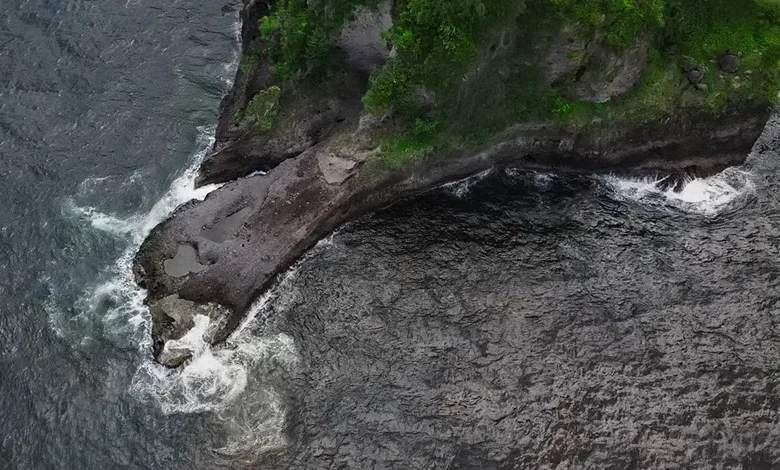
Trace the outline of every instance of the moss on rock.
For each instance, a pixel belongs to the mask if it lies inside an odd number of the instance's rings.
[[[257,126],[260,130],[267,131],[273,127],[274,119],[278,113],[277,105],[281,89],[274,85],[258,93],[253,97],[244,110],[238,113],[234,118],[238,122]]]

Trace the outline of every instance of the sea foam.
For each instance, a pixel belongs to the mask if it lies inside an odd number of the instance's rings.
[[[96,338],[136,351],[137,368],[129,383],[129,393],[141,402],[150,404],[166,415],[208,413],[224,424],[227,435],[224,447],[215,450],[229,455],[260,452],[283,445],[284,409],[281,396],[255,371],[262,366],[290,368],[298,362],[294,343],[288,335],[265,333],[265,312],[271,294],[264,296],[253,306],[244,322],[222,346],[214,347],[203,339],[213,325],[206,316],[196,316],[194,328],[180,341],[193,351],[192,359],[178,369],[167,369],[153,360],[151,346],[151,315],[144,302],[147,293],[135,283],[132,268],[134,255],[152,229],[168,217],[177,207],[191,200],[201,200],[220,186],[212,185],[195,188],[195,180],[201,163],[214,144],[215,126],[198,127],[198,148],[187,166],[172,182],[168,190],[146,211],[123,215],[100,210],[100,200],[105,188],[122,184],[128,194],[143,194],[146,176],[141,170],[127,178],[113,177],[87,178],[80,186],[79,193],[64,202],[64,216],[84,223],[86,229],[110,235],[124,248],[114,263],[101,272],[96,282],[88,287],[72,307],[61,301],[50,300],[48,308],[51,326],[58,335],[77,347]],[[239,52],[236,48],[233,60],[225,65],[222,75],[225,86],[229,86],[238,65]],[[240,22],[236,22],[233,32],[238,43],[240,36]],[[283,278],[289,281],[294,276],[294,271]]]
[[[654,177],[634,178],[609,175],[596,177],[610,190],[615,199],[639,202],[660,207],[673,208],[689,213],[704,215],[716,215],[743,197],[753,192],[755,188],[750,173],[741,168],[733,167],[711,176],[702,178],[697,177],[687,178],[678,185],[668,184],[669,177]]]
[[[204,199],[217,185],[196,188],[194,182],[201,162],[213,144],[214,127],[200,129],[199,151],[193,156],[190,164],[171,184],[170,188],[148,212],[123,217],[116,214],[105,213],[92,206],[80,206],[72,199],[66,202],[65,209],[71,216],[83,221],[95,230],[109,234],[126,243],[126,248],[116,262],[101,274],[98,284],[87,289],[75,305],[77,315],[68,317],[56,308],[50,309],[50,320],[56,332],[76,345],[90,338],[85,337],[93,331],[99,331],[101,336],[122,347],[133,345],[138,349],[139,364],[129,386],[131,395],[158,408],[164,414],[210,413],[223,422],[228,435],[224,448],[214,449],[227,454],[263,451],[283,445],[284,410],[281,399],[272,387],[251,376],[260,364],[291,367],[298,362],[293,340],[285,334],[264,334],[265,312],[269,296],[264,296],[252,308],[242,324],[222,346],[215,347],[205,342],[204,337],[213,326],[206,316],[196,316],[194,328],[179,341],[194,352],[192,359],[178,369],[168,369],[154,361],[151,354],[151,316],[144,302],[147,293],[135,283],[132,270],[133,257],[149,232],[179,206],[189,201]],[[87,179],[83,185],[86,189],[106,182]],[[292,270],[284,279],[289,281],[295,275]]]

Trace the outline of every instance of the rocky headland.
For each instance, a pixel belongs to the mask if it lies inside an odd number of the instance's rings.
[[[769,49],[744,51],[718,44],[698,55],[678,46],[666,31],[676,25],[671,7],[626,32],[610,26],[609,20],[590,25],[559,2],[553,12],[548,1],[478,3],[472,16],[494,27],[466,31],[468,53],[445,57],[459,46],[445,41],[465,31],[456,18],[436,17],[442,27],[427,38],[425,24],[417,24],[406,3],[338,1],[323,11],[296,11],[293,2],[246,0],[241,13],[243,56],[233,87],[222,103],[214,150],[202,164],[197,184],[224,183],[203,201],[187,203],[152,231],[135,258],[136,281],[149,292],[147,300],[152,312],[155,355],[162,364],[176,367],[192,353],[178,340],[192,328],[194,315],[205,314],[213,320],[209,341],[215,344],[226,339],[262,292],[316,242],[348,220],[435,187],[499,166],[565,171],[706,174],[744,161],[767,121],[774,97],[765,91],[777,85],[777,74],[765,72],[765,65],[778,60]],[[312,25],[319,17],[325,26]],[[448,63],[448,73],[438,73]]]

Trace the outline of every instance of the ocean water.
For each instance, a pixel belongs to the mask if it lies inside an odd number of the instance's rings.
[[[210,322],[203,316],[184,340],[196,351],[192,361],[175,371],[152,362],[144,292],[132,282],[131,259],[147,233],[181,203],[203,198],[217,187],[194,188],[197,166],[211,146],[219,101],[229,87],[238,61],[238,5],[194,0],[104,2],[44,0],[0,4],[0,410],[0,468],[306,468],[633,468],[637,467],[772,468],[780,464],[780,397],[779,286],[778,125],[771,126],[747,164],[670,189],[664,174],[654,178],[528,172],[501,168],[446,186],[354,222],[322,241],[255,304],[245,321],[225,344],[213,347],[202,341]]]
[[[228,432],[204,423],[220,417],[170,411],[162,398],[140,398],[133,394],[133,380],[150,357],[141,291],[133,285],[128,270],[133,251],[146,233],[180,203],[205,195],[210,188],[194,190],[192,181],[197,163],[207,150],[216,120],[219,101],[229,87],[238,59],[238,10],[212,1],[54,1],[3,2],[0,6],[0,205],[0,430],[0,468],[202,468],[201,463],[229,440]]]

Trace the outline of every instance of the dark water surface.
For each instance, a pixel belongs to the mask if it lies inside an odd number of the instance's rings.
[[[780,464],[780,233],[779,126],[774,122],[746,166],[688,183],[680,194],[665,190],[657,182],[606,177],[525,173],[503,169],[432,192],[353,223],[321,243],[265,297],[226,345],[215,349],[202,343],[203,322],[188,337],[200,350],[183,370],[167,371],[150,361],[147,314],[130,274],[130,258],[147,232],[177,205],[211,190],[193,190],[194,167],[208,145],[218,105],[237,63],[236,14],[211,1],[42,1],[4,2],[0,8],[0,360],[0,468],[420,468],[777,468]]]
[[[207,458],[213,461],[212,441],[221,439],[219,431],[203,425],[210,417],[177,414],[165,417],[155,405],[133,398],[128,391],[132,377],[148,353],[139,343],[144,329],[110,304],[120,286],[109,287],[112,267],[137,237],[149,212],[207,142],[221,97],[229,85],[237,55],[237,13],[221,14],[224,3],[211,0],[5,0],[0,3],[0,317],[0,468],[194,468]],[[91,296],[102,284],[105,295]]]

